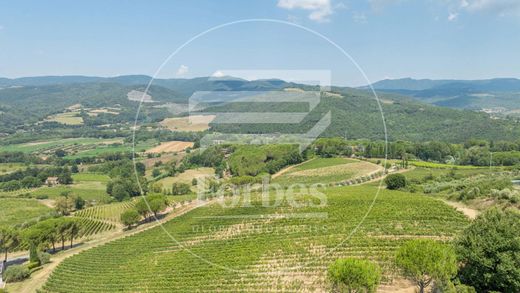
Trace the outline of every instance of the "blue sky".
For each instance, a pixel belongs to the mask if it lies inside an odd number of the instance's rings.
[[[128,74],[154,74],[158,68],[173,51],[193,36],[214,26],[242,19],[263,18],[276,19],[299,24],[320,33],[334,41],[352,56],[371,81],[399,77],[477,79],[497,77],[520,77],[520,0],[510,0],[274,0],[118,1],[6,1],[0,0],[0,77],[12,77],[46,75],[83,75],[112,76]],[[335,48],[319,37],[299,28],[278,23],[250,22],[228,26],[211,32],[193,41],[170,60],[159,73],[159,77],[183,77],[206,76],[224,70],[330,70],[333,84],[342,85],[359,85],[367,83],[357,68]]]

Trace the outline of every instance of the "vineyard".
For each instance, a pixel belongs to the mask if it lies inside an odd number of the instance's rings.
[[[377,187],[363,186],[336,187],[322,190],[326,195],[327,201],[325,205],[319,205],[316,197],[301,194],[296,200],[303,206],[298,208],[285,202],[278,206],[274,205],[262,206],[262,200],[259,195],[253,195],[249,207],[231,207],[231,197],[225,201],[226,207],[218,203],[199,208],[165,223],[163,227],[176,241],[171,238],[159,227],[141,232],[80,253],[63,261],[54,271],[43,288],[43,292],[138,292],[207,291],[211,292],[262,291],[327,291],[326,267],[337,258],[350,256],[368,258],[378,262],[384,271],[383,286],[389,285],[396,276],[392,261],[395,250],[409,238],[425,237],[448,241],[469,223],[463,215],[440,201],[422,195],[396,191],[381,190],[377,200],[360,226],[361,221],[370,209]],[[311,206],[303,204],[311,202],[316,204]]]
[[[278,176],[273,179],[273,183],[277,183],[283,185],[287,185],[295,183],[311,184],[320,183],[326,184],[339,182],[364,176],[370,175],[383,170],[381,166],[368,162],[342,158],[317,158],[296,166],[287,168],[287,171]]]
[[[115,223],[119,223],[121,214],[128,209],[133,207],[135,203],[134,201],[126,201],[122,202],[103,205],[95,206],[81,210],[75,213],[74,212],[74,217],[105,221]]]
[[[107,231],[114,229],[115,229],[116,225],[108,222],[86,218],[80,218],[79,220],[80,228],[81,226],[80,232],[80,236],[82,237],[86,237]]]

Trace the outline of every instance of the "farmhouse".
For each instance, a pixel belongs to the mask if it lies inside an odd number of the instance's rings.
[[[58,177],[49,177],[45,180],[45,184],[49,186],[51,186],[58,185],[59,183]]]

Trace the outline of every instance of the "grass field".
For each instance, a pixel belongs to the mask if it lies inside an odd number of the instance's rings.
[[[5,199],[0,198],[0,226],[5,225],[13,226],[34,220],[37,220],[40,216],[44,216],[52,213],[52,209],[40,203],[36,200],[32,199],[25,199],[3,198]]]
[[[94,200],[97,202],[105,202],[111,199],[111,198],[106,192],[102,185],[94,183],[88,184],[76,184],[68,186],[60,185],[52,187],[47,187],[47,186],[36,189],[30,192],[32,197],[42,196],[46,195],[49,199],[54,199],[60,196],[64,193],[68,193],[72,196],[79,196],[85,200]]]
[[[174,177],[167,177],[157,181],[162,184],[165,189],[171,190],[172,184],[176,182],[185,183],[191,185],[193,178],[208,177],[212,176],[216,173],[213,168],[199,168],[195,169],[189,169],[182,173],[181,173]]]
[[[282,185],[286,185],[294,183],[310,184],[319,183],[327,184],[341,181],[369,174],[382,169],[381,167],[370,162],[360,161],[343,158],[317,158],[293,167],[289,167],[286,171],[282,171],[281,175],[274,178],[272,183],[277,183]]]
[[[105,145],[115,142],[121,141],[121,139],[108,139],[86,138],[71,138],[67,139],[54,139],[43,141],[36,141],[27,143],[7,145],[0,145],[0,151],[21,151],[27,153],[37,152],[40,153],[58,148],[72,148],[82,146],[93,146],[93,147]]]
[[[92,173],[82,172],[84,173],[77,173],[72,175],[74,182],[90,182],[92,181],[106,183],[110,180],[110,177],[104,174]]]
[[[43,292],[136,292],[207,291],[211,292],[306,291],[311,292],[327,290],[326,269],[329,264],[339,257],[362,257],[377,261],[383,269],[383,284],[389,284],[396,276],[392,261],[396,248],[409,238],[422,237],[449,240],[469,223],[463,215],[440,201],[419,194],[382,190],[377,201],[363,223],[350,238],[346,238],[357,226],[370,207],[377,188],[368,186],[330,188],[326,191],[327,207],[291,207],[285,202],[280,206],[262,207],[259,196],[252,196],[252,207],[225,208],[218,204],[202,207],[167,222],[163,226],[179,243],[175,242],[159,227],[82,252],[63,261],[54,271],[45,285]],[[280,217],[285,214],[294,215],[319,213],[320,217]],[[309,199],[303,195],[299,200]]]
[[[168,118],[160,122],[161,125],[171,130],[178,131],[203,131],[209,129],[209,123],[215,119],[215,115],[192,115],[188,117]]]
[[[52,121],[68,125],[79,125],[83,124],[83,118],[79,116],[79,112],[63,112],[65,113],[61,113],[54,115],[50,116],[45,120],[48,121]]]
[[[28,166],[22,163],[0,163],[0,175],[2,175],[10,173],[19,170],[24,169]]]

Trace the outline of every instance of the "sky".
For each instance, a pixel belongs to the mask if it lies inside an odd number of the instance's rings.
[[[0,77],[12,78],[25,76],[64,75],[113,76],[132,74],[145,74],[165,78],[189,78],[199,76],[221,75],[227,72],[302,72],[306,76],[310,73],[328,71],[333,85],[358,86],[386,78],[481,79],[500,77],[520,77],[520,1],[516,0],[279,0],[107,1],[10,1],[0,0]]]

